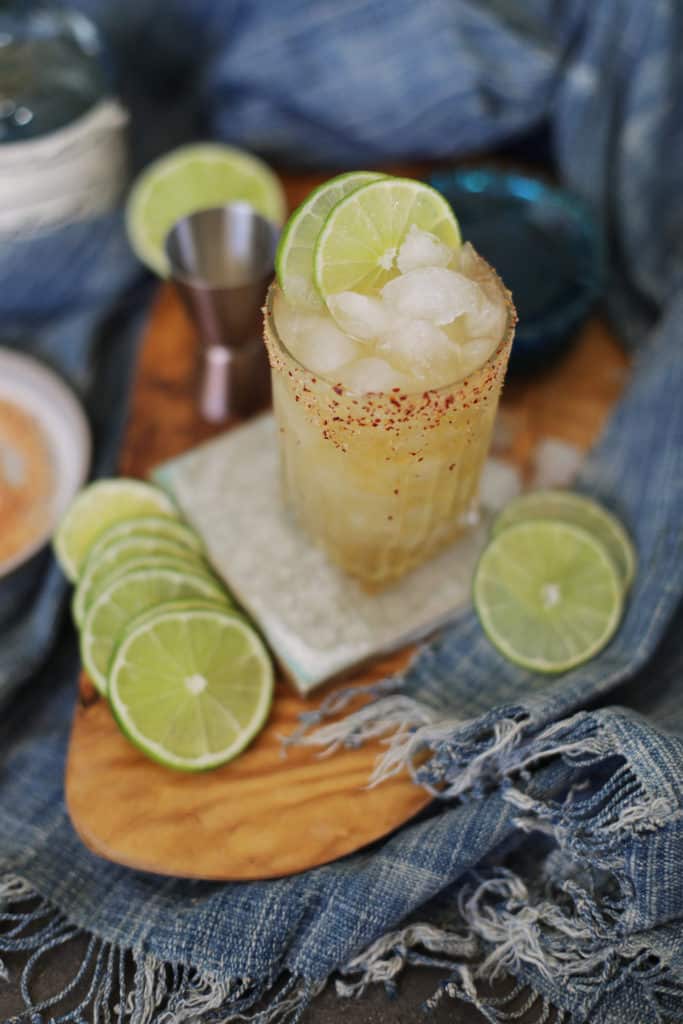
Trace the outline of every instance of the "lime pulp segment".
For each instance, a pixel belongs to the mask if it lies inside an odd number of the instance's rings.
[[[117,522],[139,515],[153,515],[177,518],[178,513],[176,507],[168,496],[158,488],[139,480],[120,478],[96,481],[80,492],[67,511],[56,533],[54,543],[56,555],[67,577],[73,582],[79,577],[90,549],[104,531]]]
[[[494,537],[504,529],[518,522],[539,519],[557,519],[584,528],[602,542],[613,560],[626,589],[631,585],[635,574],[636,558],[634,547],[626,531],[620,522],[602,506],[589,497],[568,490],[543,490],[521,495],[506,506],[493,523],[492,533]]]
[[[327,181],[314,190],[292,215],[287,223],[278,246],[275,263],[278,282],[289,303],[296,308],[322,309],[323,304],[313,281],[313,259],[315,243],[329,213],[338,202],[353,191],[385,176],[374,172],[359,171],[339,175]]]
[[[283,189],[277,177],[265,162],[240,149],[217,143],[202,143],[179,147],[148,166],[135,182],[126,207],[126,226],[131,245],[140,260],[163,277],[170,272],[163,244],[173,224],[192,213],[236,201],[248,202],[265,218],[280,225],[284,220],[286,207]]]
[[[240,617],[219,608],[182,607],[169,605],[130,624],[116,651],[111,667],[109,697],[111,708],[122,731],[144,754],[170,768],[188,771],[208,770],[231,760],[245,748],[265,724],[273,696],[273,674],[271,662],[260,638]]]
[[[563,672],[591,658],[609,642],[619,624],[622,608],[622,584],[613,561],[602,543],[586,530],[569,523],[546,520],[534,520],[513,525],[497,534],[482,554],[475,575],[473,592],[474,604],[482,626],[493,645],[510,660],[528,669],[546,673]]]
[[[93,683],[100,693],[106,694],[109,664],[115,647],[127,624],[140,613],[168,601],[184,598],[205,598],[228,607],[229,601],[222,587],[206,575],[194,571],[168,566],[133,570],[112,580],[100,591],[87,612],[80,639],[82,661]]]
[[[329,214],[317,239],[314,254],[314,278],[317,289],[325,301],[330,295],[349,290],[369,295],[377,295],[384,285],[398,273],[395,262],[399,249],[411,226],[430,232],[452,249],[457,250],[461,244],[460,230],[452,209],[444,197],[431,187],[413,179],[385,177],[355,190],[335,205]]]

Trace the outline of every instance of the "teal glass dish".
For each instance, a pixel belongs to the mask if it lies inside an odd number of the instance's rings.
[[[604,282],[604,260],[598,224],[585,204],[566,191],[529,176],[484,168],[436,172],[429,182],[449,200],[459,220],[463,234],[495,269],[512,293],[519,318],[511,359],[511,369],[533,369],[544,364],[559,353],[573,340],[603,292]]]

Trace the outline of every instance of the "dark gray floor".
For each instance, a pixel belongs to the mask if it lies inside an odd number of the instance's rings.
[[[407,969],[399,982],[400,994],[397,999],[389,999],[380,985],[373,986],[365,998],[354,1000],[339,1000],[331,985],[320,995],[302,1019],[302,1024],[373,1024],[414,1024],[423,1020],[431,1024],[483,1024],[484,1018],[474,1010],[445,998],[435,1012],[425,1018],[421,1010],[422,1003],[434,992],[443,976],[442,972],[425,969]],[[36,1002],[63,987],[75,974],[85,947],[84,940],[78,940],[51,956],[46,954],[40,971],[36,976],[32,997]],[[18,976],[24,959],[18,956],[4,957],[11,979],[9,985],[0,981],[0,1023],[5,1024],[25,1007],[18,991]],[[49,1013],[45,1012],[44,1021],[49,1020]]]

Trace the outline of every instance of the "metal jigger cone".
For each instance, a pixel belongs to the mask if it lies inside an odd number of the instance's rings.
[[[274,257],[279,233],[277,226],[264,219],[248,203],[236,202],[225,206],[199,211],[177,222],[166,239],[166,249],[171,269],[171,276],[200,335],[202,358],[199,404],[201,414],[207,421],[218,422],[233,416],[245,416],[264,405],[269,397],[270,377],[267,356],[262,339],[262,310],[268,286],[273,276]]]

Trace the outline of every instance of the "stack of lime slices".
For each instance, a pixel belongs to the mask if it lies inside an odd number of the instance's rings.
[[[194,772],[214,768],[239,755],[263,727],[272,702],[273,676],[271,661],[259,636],[233,604],[204,557],[201,539],[179,518],[176,506],[163,491],[138,480],[117,479],[95,482],[77,496],[56,533],[54,545],[58,560],[69,579],[76,583],[71,611],[79,629],[82,661],[96,689],[107,698],[117,723],[133,744],[147,756],[171,768]]]
[[[480,560],[474,577],[473,600],[482,626],[495,647],[512,662],[541,673],[562,673],[592,658],[609,643],[621,620],[625,598],[635,574],[636,560],[633,546],[621,523],[601,505],[585,496],[566,490],[530,492],[512,501],[493,522],[491,539]]]
[[[430,233],[454,251],[460,248],[461,238],[458,224],[450,205],[440,193],[420,181],[358,170],[332,178],[316,189],[292,215],[282,235],[276,256],[276,273],[279,286],[290,305],[298,309],[321,309],[332,295],[349,290],[375,296],[397,271],[393,264],[397,253],[411,226]],[[334,306],[328,310],[334,318]]]

